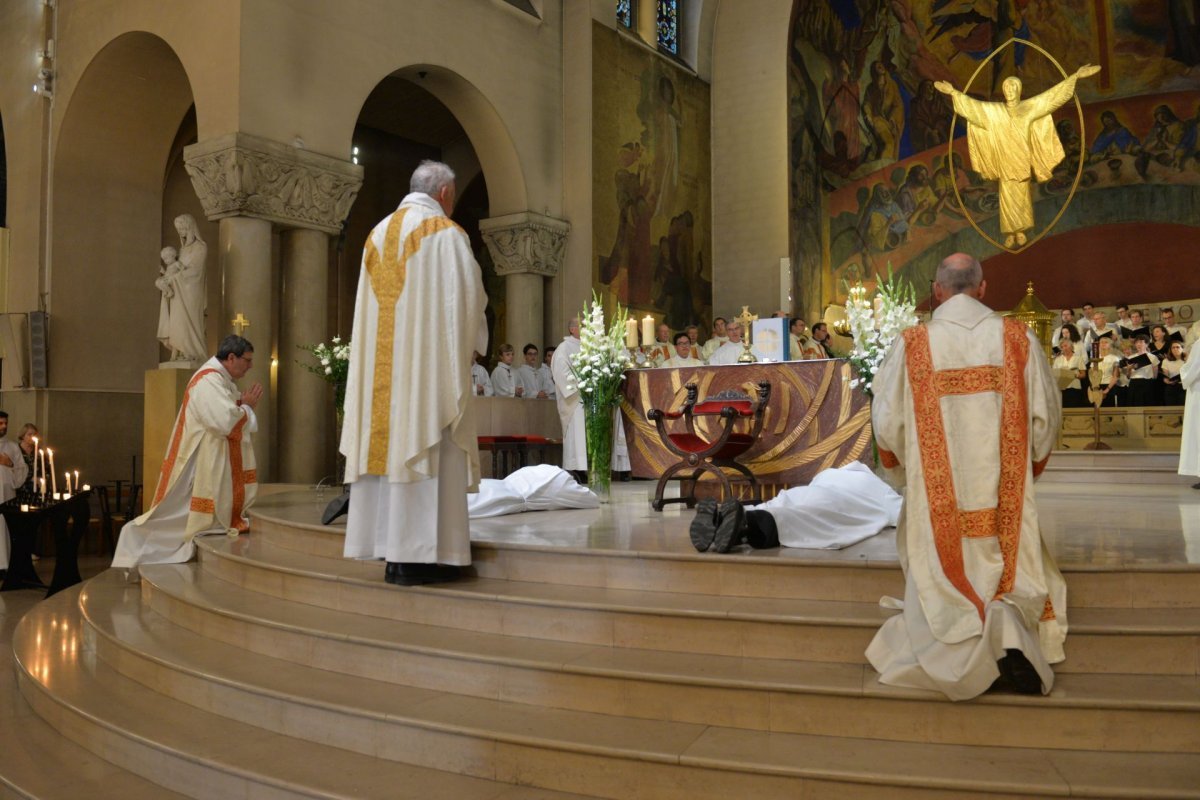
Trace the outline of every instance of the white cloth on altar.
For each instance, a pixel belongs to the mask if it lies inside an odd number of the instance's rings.
[[[808,485],[794,487],[783,491],[770,500],[746,509],[770,512],[775,521],[780,543],[784,547],[815,549],[841,549],[857,543],[897,525],[903,500],[900,495],[861,462],[854,462],[843,467],[827,469],[817,474]]]
[[[586,487],[582,486],[564,470],[553,465],[541,464],[518,469],[502,480],[490,479],[481,480],[478,492],[468,495],[468,516],[473,519],[491,517],[533,511],[599,508],[599,499]]]
[[[21,487],[28,476],[29,470],[18,444],[6,439],[0,441],[0,454],[7,456],[12,462],[13,466],[0,465],[0,503],[14,499],[17,489]],[[9,568],[10,544],[8,528],[3,516],[0,516],[0,571]]]
[[[587,471],[586,435],[584,411],[571,366],[582,345],[578,338],[568,335],[555,350],[551,360],[551,369],[556,391],[556,402],[563,433],[562,467],[567,470]]]
[[[1006,649],[1020,649],[1041,676],[1046,693],[1054,681],[1049,664],[1064,660],[1063,644],[1067,631],[1065,583],[1041,538],[1035,501],[1033,464],[1044,464],[1055,445],[1061,413],[1059,392],[1039,343],[1028,329],[1021,329],[1029,351],[1022,374],[1026,398],[1026,451],[1011,454],[1020,462],[1008,465],[1024,474],[1013,588],[1001,598],[995,598],[1005,564],[996,535],[961,537],[961,571],[983,606],[982,618],[974,603],[954,586],[939,558],[925,479],[925,461],[936,456],[921,451],[904,337],[897,338],[875,377],[872,410],[874,430],[884,463],[895,460],[891,476],[906,483],[905,504],[897,534],[898,555],[907,581],[904,611],[885,622],[866,652],[883,683],[937,690],[958,701],[985,692],[999,675],[996,662]],[[997,390],[943,395],[939,401],[957,514],[999,509],[1001,465],[1000,455],[1002,398]],[[939,306],[927,326],[933,370],[964,370],[969,384],[977,376],[990,380],[986,368],[1004,365],[1004,322],[985,305],[966,295],[955,295]],[[1052,602],[1053,614],[1042,618],[1047,598]]]
[[[1196,351],[1184,364],[1179,374],[1181,385],[1186,391],[1185,407],[1178,473],[1182,475],[1200,476],[1200,351]]]
[[[676,354],[662,363],[662,367],[674,368],[695,367],[704,366],[704,363],[698,359],[690,357],[681,357]]]
[[[733,365],[739,363],[738,360],[745,350],[743,342],[733,342],[727,341],[715,350],[708,359],[708,365]]]
[[[353,483],[344,552],[349,558],[382,557],[395,562],[470,564],[469,535],[466,526],[466,492],[479,482],[479,465],[471,377],[474,352],[486,352],[485,295],[480,271],[464,231],[445,216],[439,204],[425,193],[409,193],[396,211],[374,227],[365,248],[356,302],[340,452],[346,456],[346,482]],[[382,310],[381,300],[395,305]]]
[[[220,361],[212,357],[193,375],[186,389],[152,503],[145,513],[123,526],[111,566],[124,569],[150,563],[179,563],[189,560],[194,552],[193,538],[198,535],[246,531],[250,527],[247,512],[256,497],[257,481],[251,435],[258,430],[254,409],[240,404],[240,391]]]

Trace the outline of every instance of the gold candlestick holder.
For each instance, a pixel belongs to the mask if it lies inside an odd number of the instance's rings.
[[[741,314],[734,319],[742,325],[743,339],[743,351],[737,359],[738,363],[756,363],[758,360],[754,355],[751,349],[752,345],[751,337],[752,331],[752,323],[758,320],[758,316],[750,312],[748,306],[744,305]]]

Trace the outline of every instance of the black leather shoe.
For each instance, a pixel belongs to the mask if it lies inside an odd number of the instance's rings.
[[[776,548],[780,546],[776,523],[770,512],[762,510],[750,510],[745,512],[746,516],[746,542],[756,549],[763,549]]]
[[[1006,655],[997,661],[1001,675],[1001,679],[1011,688],[1020,694],[1042,694],[1042,684],[1041,677],[1028,659],[1019,649],[1006,649]]]
[[[717,524],[717,514],[718,506],[715,500],[708,498],[699,501],[696,511],[696,515],[690,526],[690,536],[692,544],[698,552],[706,552],[711,546],[715,536]]]
[[[322,515],[322,525],[328,525],[336,519],[348,513],[350,497],[350,493],[348,489],[329,503],[327,505]]]
[[[456,566],[439,564],[402,562],[398,564],[398,570],[394,579],[389,582],[399,585],[410,586],[450,582],[461,578],[461,569]]]
[[[398,562],[387,562],[385,568],[385,581],[389,583],[396,583],[400,573],[401,564]]]
[[[727,553],[733,548],[741,544],[746,534],[745,512],[740,502],[736,500],[728,500],[720,504],[718,511],[718,520],[712,546],[713,550],[720,553]]]

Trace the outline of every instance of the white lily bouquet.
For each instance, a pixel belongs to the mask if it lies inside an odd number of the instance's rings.
[[[610,324],[606,326],[603,308],[599,298],[594,291],[591,303],[583,308],[580,323],[580,352],[570,364],[574,382],[580,393],[584,407],[589,486],[602,500],[607,498],[611,475],[614,410],[619,401],[619,390],[628,356],[624,341],[628,312],[617,303]]]
[[[329,344],[323,343],[297,346],[309,353],[317,360],[316,364],[302,363],[303,367],[333,385],[335,390],[335,408],[340,416],[342,410],[348,374],[351,345],[349,341],[343,343],[340,337],[334,336]]]
[[[846,310],[853,345],[849,360],[857,374],[851,386],[862,386],[868,396],[872,395],[873,381],[883,360],[895,339],[905,329],[917,324],[915,292],[911,283],[897,279],[889,264],[888,279],[880,284],[873,299],[867,300],[866,290],[860,282],[850,289]]]

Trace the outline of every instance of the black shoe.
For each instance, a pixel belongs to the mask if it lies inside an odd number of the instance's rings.
[[[388,583],[396,583],[400,573],[400,562],[387,562],[385,568],[385,581]]]
[[[776,523],[770,512],[762,510],[747,510],[746,515],[746,540],[754,549],[761,549],[776,548],[780,546]]]
[[[401,562],[395,575],[389,582],[399,585],[410,586],[450,582],[461,578],[461,569],[456,566],[440,564]]]
[[[718,510],[718,516],[716,530],[712,546],[713,550],[720,553],[727,553],[733,548],[741,544],[746,534],[745,512],[740,502],[736,500],[727,500],[721,504]]]
[[[329,503],[323,512],[321,521],[323,525],[328,525],[335,519],[348,513],[349,508],[350,494],[348,489]]]
[[[1200,490],[1200,483],[1195,483],[1197,484],[1193,484],[1191,488]]]
[[[699,501],[697,507],[697,513],[690,526],[690,537],[693,545],[698,552],[706,552],[711,546],[715,536],[717,525],[717,516],[718,506],[715,500],[708,498]]]
[[[1028,659],[1019,649],[1006,649],[1006,655],[997,661],[1001,675],[1001,679],[1010,687],[1017,692],[1023,694],[1042,694],[1042,684],[1041,677]]]

